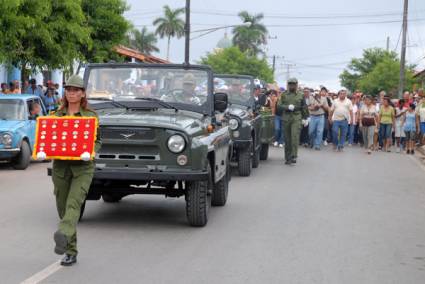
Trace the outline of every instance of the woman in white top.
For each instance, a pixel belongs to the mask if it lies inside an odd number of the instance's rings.
[[[402,122],[403,117],[407,110],[408,109],[404,107],[405,103],[405,100],[401,98],[398,102],[398,105],[395,109],[395,135],[397,147],[397,153],[400,153],[403,146],[403,141],[406,136],[405,137],[405,132],[403,131]]]
[[[377,124],[377,113],[375,105],[372,104],[372,99],[370,96],[366,96],[364,101],[364,105],[362,107],[360,111],[360,116],[359,123],[361,130],[364,143],[364,147],[367,149],[367,153],[370,154],[372,153],[372,149],[374,142],[374,137],[375,131]]]

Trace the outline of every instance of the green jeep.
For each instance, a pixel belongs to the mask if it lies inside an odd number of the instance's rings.
[[[96,109],[100,119],[100,131],[103,143],[100,152],[96,154],[96,169],[87,200],[99,200],[101,196],[105,202],[117,202],[125,196],[132,194],[159,194],[168,197],[186,197],[186,213],[189,224],[193,226],[204,226],[208,220],[209,206],[224,206],[227,200],[230,175],[229,160],[233,149],[227,125],[224,126],[215,118],[227,109],[227,95],[223,93],[213,94],[213,77],[211,69],[206,66],[188,66],[169,64],[89,64],[85,72],[86,91],[92,108]]]
[[[257,168],[259,164],[261,151],[266,148],[261,145],[266,140],[263,136],[263,119],[260,111],[261,105],[266,102],[257,101],[254,96],[254,80],[252,76],[238,75],[230,75],[214,74],[214,88],[216,92],[223,92],[228,94],[229,106],[225,116],[228,118],[228,124],[231,131],[231,136],[233,143],[232,161],[237,163],[238,171],[240,176],[250,176],[252,168]],[[265,150],[268,152],[268,148]]]

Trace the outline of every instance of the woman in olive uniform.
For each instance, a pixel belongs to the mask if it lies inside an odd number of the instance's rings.
[[[84,202],[90,186],[94,174],[95,162],[82,155],[82,161],[64,160],[56,160],[53,162],[52,175],[57,208],[60,219],[59,227],[53,236],[56,244],[55,252],[61,255],[66,254],[62,260],[60,265],[69,266],[77,262],[77,245],[76,226],[79,220],[81,207]],[[61,106],[55,115],[60,116],[96,117],[97,115],[94,111],[89,109],[86,96],[83,79],[75,75],[70,77],[65,86],[65,95]],[[99,151],[101,144],[99,134],[95,144],[95,152]]]

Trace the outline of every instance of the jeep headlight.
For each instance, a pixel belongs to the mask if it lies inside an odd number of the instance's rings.
[[[10,146],[12,143],[12,135],[8,133],[3,133],[5,134],[1,134],[0,138],[0,142],[6,146]]]
[[[167,145],[169,150],[174,153],[181,153],[184,149],[186,145],[185,139],[180,135],[176,134],[174,135],[172,135],[168,140],[168,141]]]
[[[233,118],[229,120],[229,127],[231,130],[235,130],[239,127],[239,123],[237,119]]]

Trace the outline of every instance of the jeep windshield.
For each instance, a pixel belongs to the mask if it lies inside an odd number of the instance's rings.
[[[219,92],[226,93],[228,96],[229,103],[243,105],[248,106],[252,104],[253,100],[253,85],[252,80],[248,78],[229,77],[225,77],[216,76],[214,79],[214,91],[215,93]]]
[[[95,66],[88,69],[87,93],[89,100],[109,100],[118,102],[128,108],[133,109],[160,108],[168,108],[181,109],[205,113],[209,113],[209,77],[210,73],[206,70],[198,68],[189,69],[155,66],[138,66],[130,65],[122,65],[110,67],[106,66],[97,67]]]
[[[24,103],[22,100],[14,99],[0,99],[0,120],[26,120]]]

